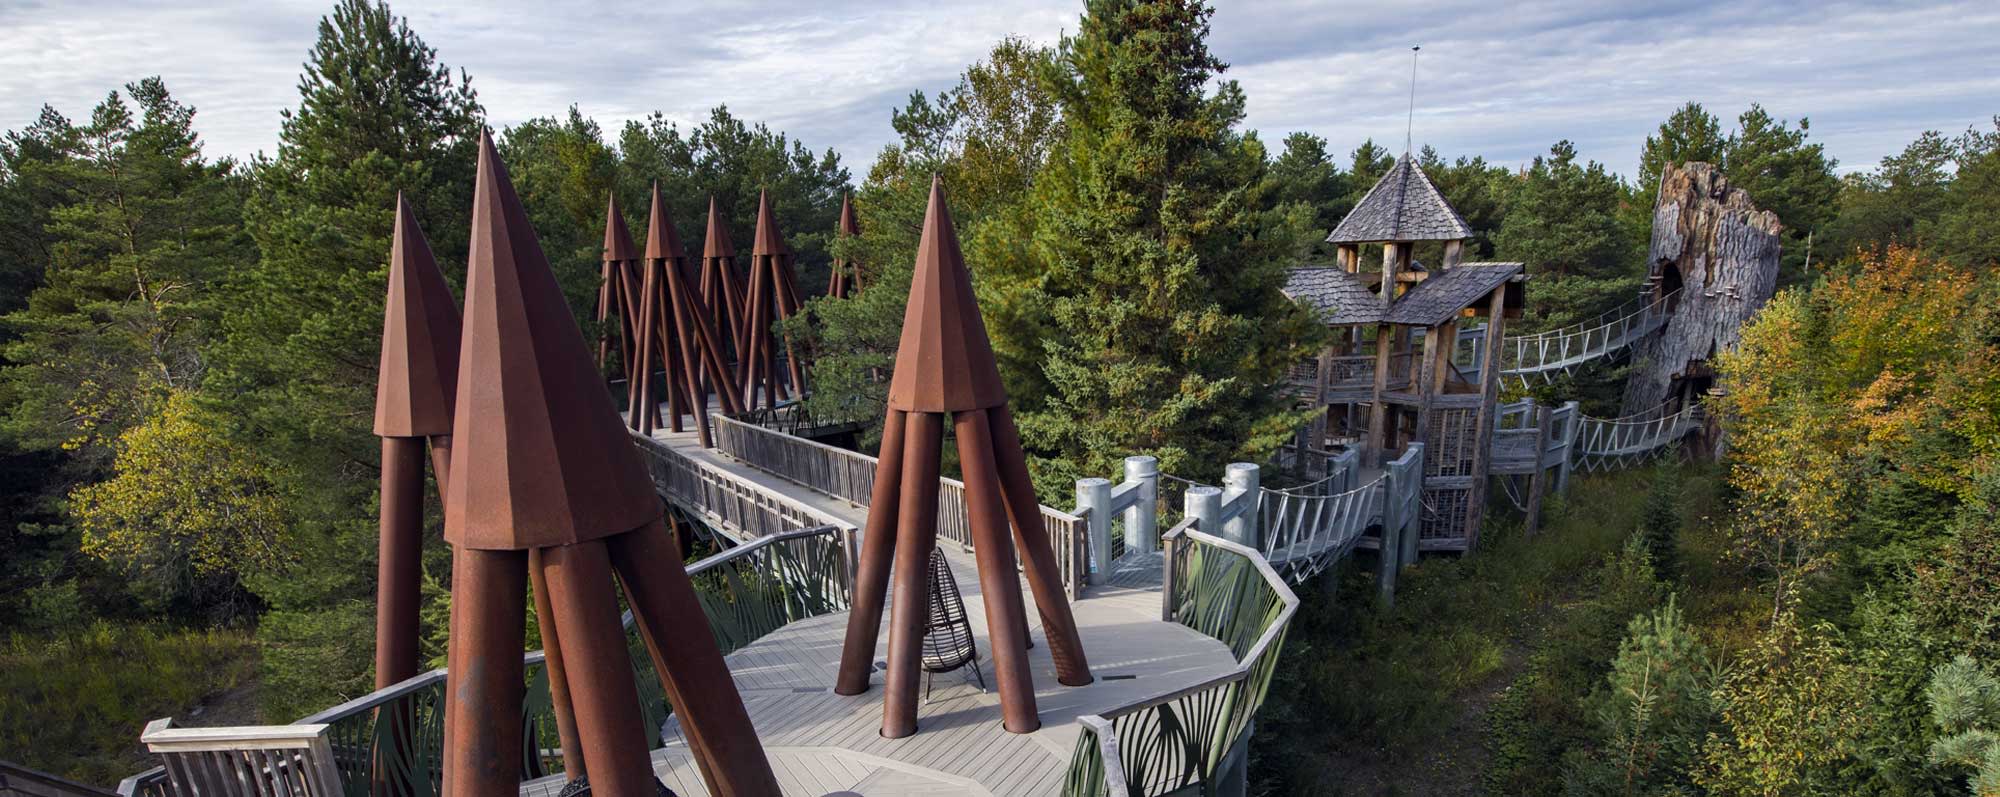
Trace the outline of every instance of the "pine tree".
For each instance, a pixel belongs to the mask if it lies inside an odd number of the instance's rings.
[[[1677,110],[1659,126],[1657,134],[1648,136],[1642,149],[1638,180],[1638,196],[1649,205],[1657,193],[1661,174],[1666,166],[1698,161],[1721,167],[1727,139],[1721,132],[1719,120],[1697,103],[1691,101]]]
[[[1971,773],[1968,777],[1971,793],[1980,797],[2000,796],[2000,678],[1969,656],[1961,655],[1935,670],[1927,695],[1934,723],[1945,735],[1933,744],[1930,755],[1933,762]]]
[[[1781,284],[1803,277],[1806,237],[1828,224],[1836,213],[1840,182],[1833,171],[1838,161],[1825,156],[1823,144],[1809,143],[1810,121],[1802,118],[1796,127],[1770,116],[1760,105],[1754,104],[1738,117],[1738,129],[1729,139],[1724,151],[1725,172],[1734,186],[1746,190],[1757,207],[1776,213],[1783,227]]]
[[[1530,328],[1552,327],[1583,320],[1631,298],[1640,278],[1643,240],[1621,216],[1620,210],[1627,197],[1623,183],[1596,161],[1580,163],[1573,143],[1564,140],[1552,146],[1549,155],[1536,157],[1512,191],[1501,227],[1494,238],[1497,258],[1525,262],[1533,279],[1529,283]]]
[[[173,99],[159,78],[146,78],[110,95],[80,128],[47,107],[34,127],[9,136],[0,157],[8,183],[0,193],[17,204],[4,245],[9,256],[21,258],[18,285],[38,285],[0,323],[5,365],[0,371],[0,432],[8,474],[0,523],[0,579],[20,587],[0,599],[0,623],[14,627],[62,627],[96,612],[120,613],[136,591],[154,607],[200,612],[217,593],[194,596],[187,589],[136,589],[94,559],[79,556],[74,507],[62,499],[73,486],[95,482],[109,474],[120,435],[153,417],[167,394],[199,383],[213,308],[205,299],[215,280],[247,263],[254,255],[240,229],[240,193],[233,162],[207,162],[193,128],[194,110]]]
[[[1239,131],[1245,95],[1206,46],[1212,7],[1187,0],[1092,0],[1075,37],[1063,41],[1054,82],[1066,112],[1067,132],[1036,184],[1033,252],[1043,272],[1032,300],[1050,313],[1042,371],[1051,388],[1046,400],[1024,407],[1023,427],[1044,485],[1052,489],[1081,475],[1112,473],[1124,455],[1152,453],[1169,472],[1213,473],[1231,459],[1256,459],[1276,448],[1299,419],[1270,387],[1316,342],[1320,328],[1279,292],[1292,258],[1308,229],[1305,213],[1270,212],[1264,147]]]
[[[1315,244],[1334,228],[1352,207],[1350,199],[1350,182],[1328,151],[1326,139],[1301,130],[1285,137],[1282,153],[1270,164],[1269,177],[1275,184],[1274,200],[1281,203],[1301,203],[1311,208],[1313,215],[1312,227],[1316,235]]]
[[[370,430],[395,197],[407,196],[448,274],[463,258],[481,110],[467,78],[436,62],[435,52],[381,2],[342,0],[319,25],[319,34],[299,83],[300,106],[284,114],[276,156],[254,164],[256,186],[244,213],[262,259],[230,280],[222,300],[222,339],[210,349],[211,371],[203,392],[232,426],[227,431],[272,468],[269,477],[286,500],[282,547],[298,562],[280,578],[259,579],[251,585],[274,610],[259,624],[268,682],[301,685],[300,691],[271,690],[268,708],[277,716],[367,691],[368,639],[349,632],[365,625],[372,585],[375,524],[371,513],[379,448]]]
[[[1651,486],[1642,511],[1641,530],[1655,571],[1660,579],[1670,584],[1678,581],[1680,560],[1679,549],[1679,535],[1681,528],[1681,475],[1677,465],[1678,457],[1670,453],[1664,461],[1655,467]]]

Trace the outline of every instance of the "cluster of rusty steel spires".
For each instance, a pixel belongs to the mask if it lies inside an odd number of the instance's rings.
[[[1016,571],[1017,546],[1041,618],[1060,684],[1085,685],[1093,680],[1056,567],[1054,552],[1040,525],[1039,510],[1019,439],[938,179],[934,176],[889,395],[887,417],[836,687],[840,695],[867,691],[888,583],[893,569],[896,586],[890,620],[882,735],[896,739],[916,732],[919,655],[926,624],[926,565],[935,542],[943,423],[948,413],[954,426],[1004,725],[1009,732],[1027,733],[1040,726],[1027,658],[1028,628]]]
[[[788,336],[783,340],[784,368],[780,371],[772,325],[799,313],[803,306],[795,274],[795,255],[779,230],[768,192],[761,191],[748,277],[735,267],[736,252],[717,198],[711,194],[704,247],[699,268],[688,262],[654,183],[647,249],[642,259],[632,244],[615,196],[608,203],[604,251],[596,318],[604,326],[616,315],[632,428],[648,433],[662,425],[652,370],[658,364],[666,375],[667,425],[675,432],[682,431],[681,414],[694,413],[704,446],[710,441],[706,413],[709,391],[714,391],[725,412],[734,413],[762,404],[768,408],[803,392],[808,366]],[[833,264],[827,293],[844,299],[861,285],[858,266],[840,259]],[[859,234],[851,199],[844,199],[837,233],[843,237]],[[599,343],[600,364],[610,356],[610,332]],[[677,294],[676,285],[691,289]]]
[[[408,589],[406,548],[421,530],[421,508],[408,510],[410,472],[421,494],[421,437],[430,437],[445,501],[445,538],[454,551],[443,770],[444,794],[459,797],[516,793],[522,738],[524,594],[532,580],[567,774],[605,795],[655,795],[656,789],[612,579],[616,578],[712,794],[771,795],[779,790],[662,517],[663,506],[629,438],[488,136],[481,134],[462,338],[449,295],[405,207],[399,213],[378,405],[377,433],[384,437],[382,655],[414,669],[414,593]],[[645,298],[680,308],[670,270],[662,293],[636,292],[635,335],[646,334]],[[646,263],[673,269],[679,260],[664,237]],[[626,236],[617,266],[635,261]]]
[[[632,336],[623,341],[630,427],[648,435],[661,424],[654,374],[656,364],[665,378],[668,425],[675,433],[683,430],[682,415],[692,414],[704,447],[711,442],[707,411],[710,388],[714,391],[724,412],[735,414],[744,409],[738,386],[728,375],[722,333],[718,331],[708,301],[696,292],[693,273],[656,181],[651,190],[646,249],[642,257],[633,246],[614,195],[607,210],[604,281],[600,289],[598,312],[601,321],[614,306],[633,315]],[[621,291],[635,293],[637,300],[621,300],[614,297]],[[620,277],[637,271],[637,278]]]

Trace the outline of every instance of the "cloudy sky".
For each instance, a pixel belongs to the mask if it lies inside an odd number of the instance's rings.
[[[1211,45],[1248,92],[1250,125],[1274,142],[1292,130],[1315,131],[1344,153],[1367,137],[1401,148],[1413,45],[1422,44],[1414,128],[1417,144],[1512,164],[1527,160],[1560,138],[1572,139],[1583,153],[1629,175],[1645,135],[1681,102],[1697,99],[1728,120],[1754,100],[1784,119],[1811,118],[1812,132],[1848,170],[1869,167],[1928,128],[1955,133],[2000,113],[2000,3],[1602,0],[1343,2],[1300,0],[1227,0],[1216,15]],[[1072,0],[880,0],[868,4],[794,0],[545,3],[499,0],[475,8],[439,0],[396,0],[393,4],[451,67],[467,69],[496,127],[561,111],[572,103],[610,128],[655,110],[686,122],[723,102],[744,118],[764,120],[817,148],[835,148],[858,177],[891,134],[887,117],[912,90],[942,89],[1004,34],[1050,42],[1075,27],[1080,4]],[[108,90],[144,75],[162,74],[176,95],[199,108],[197,122],[211,155],[274,150],[280,109],[295,106],[297,73],[331,0],[226,0],[219,2],[128,0],[0,0],[0,129],[25,126],[44,102],[79,120]]]

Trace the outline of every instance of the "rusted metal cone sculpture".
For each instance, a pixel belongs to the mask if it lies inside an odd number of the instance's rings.
[[[1018,545],[1044,626],[1059,682],[1080,687],[1093,679],[1057,571],[1053,550],[1041,529],[1039,510],[1016,429],[938,180],[934,178],[890,391],[886,423],[836,689],[842,695],[866,692],[888,582],[893,569],[896,596],[891,611],[882,735],[896,739],[916,732],[920,650],[926,619],[926,564],[936,538],[942,429],[947,413],[953,421],[963,472],[967,506],[1005,728],[1014,733],[1034,732],[1040,725],[1027,657],[1027,627],[1014,554]]]
[[[778,400],[802,389],[802,367],[789,336],[784,341],[786,374],[781,378],[776,369],[776,344],[772,330],[773,324],[796,314],[800,306],[793,269],[793,253],[779,232],[767,192],[760,192],[759,203],[744,321],[738,350],[744,352],[745,394],[753,405],[762,396],[766,407],[775,408]]]
[[[836,298],[848,298],[862,287],[858,265],[848,260],[836,258],[831,266],[827,294]],[[844,239],[852,238],[860,234],[851,196],[844,196],[837,227],[837,237]]]
[[[602,270],[595,316],[601,327],[608,326],[611,317],[616,316],[621,364],[629,382],[634,376],[632,369],[638,318],[636,268],[639,254],[626,227],[616,196],[612,194],[608,203]],[[609,358],[610,331],[605,329],[599,341],[598,362],[601,368]]]
[[[682,431],[680,415],[692,412],[703,447],[711,444],[707,415],[707,385],[712,385],[725,412],[736,413],[743,409],[734,380],[729,379],[721,337],[702,298],[696,293],[684,249],[666,212],[666,205],[656,182],[652,189],[647,241],[641,286],[640,382],[634,402],[654,407],[652,365],[657,362],[664,366],[673,431]],[[650,434],[658,420],[633,427]]]
[[[614,407],[489,137],[481,135],[454,427],[453,463],[446,495],[446,538],[455,554],[445,733],[444,792],[453,797],[486,797],[517,792],[522,733],[524,603],[528,572],[534,572],[546,648],[562,665],[549,667],[552,690],[560,688],[574,716],[573,727],[559,727],[571,776],[587,774],[596,794],[653,795],[655,785],[612,578],[617,577],[649,653],[713,795],[774,795],[779,791],[662,517],[663,507]]]
[[[424,457],[427,440],[438,485],[446,485],[451,447],[452,420],[460,341],[461,314],[408,203],[398,194],[381,348],[374,432],[382,441],[376,654],[376,687],[383,688],[417,675],[424,498]]]
[[[729,235],[727,220],[722,216],[717,198],[710,195],[700,286],[700,295],[716,315],[718,323],[728,338],[733,361],[737,362],[739,371],[731,374],[731,379],[738,379],[744,358],[738,345],[743,324],[745,299],[742,281],[734,265],[736,253]],[[745,397],[745,404],[749,403],[755,397]]]

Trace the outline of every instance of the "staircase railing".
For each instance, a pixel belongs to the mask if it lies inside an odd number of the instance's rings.
[[[713,634],[725,655],[791,622],[848,609],[850,584],[847,549],[853,540],[832,525],[777,533],[706,558],[686,567]],[[435,797],[441,789],[442,726],[447,671],[442,667],[309,716],[287,727],[324,724],[345,797],[393,794],[409,797]],[[527,679],[522,719],[525,731],[520,774],[524,781],[562,772],[562,759],[541,651],[524,654]],[[628,611],[623,618],[650,749],[660,747],[659,728],[672,711]],[[125,797],[163,797],[169,793],[165,768],[156,768],[124,780],[117,792]]]
[[[1227,645],[1237,663],[1231,671],[1196,684],[1149,697],[1114,709],[1078,718],[1082,728],[1065,777],[1063,793],[1069,797],[1153,797],[1198,785],[1211,790],[1250,728],[1252,720],[1267,694],[1288,626],[1299,605],[1297,597],[1257,551],[1195,529],[1192,517],[1167,532],[1162,595],[1163,620],[1179,623]]]

